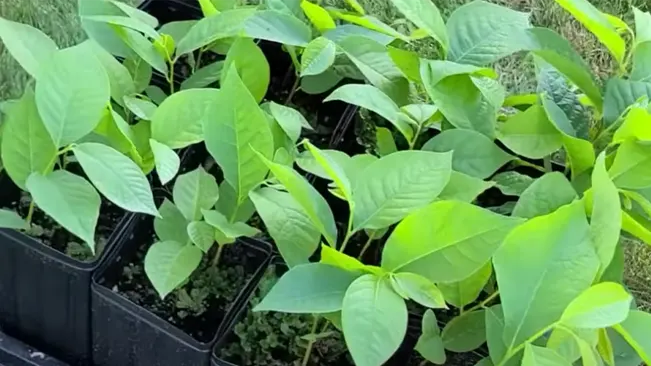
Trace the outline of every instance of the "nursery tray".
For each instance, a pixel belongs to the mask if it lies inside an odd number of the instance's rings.
[[[44,353],[13,338],[0,331],[0,366],[65,366],[69,365],[47,355]]]

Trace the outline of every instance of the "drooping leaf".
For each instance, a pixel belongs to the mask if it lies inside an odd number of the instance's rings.
[[[446,30],[445,23],[436,5],[430,1],[426,0],[393,0],[391,1],[406,18],[422,29],[426,31],[428,35],[435,39],[446,52],[449,45],[448,31]]]
[[[17,23],[0,17],[0,38],[4,46],[7,50],[16,60],[32,77],[37,78],[38,74],[42,68],[51,62],[53,55],[59,50],[54,41],[41,31],[27,24]]]
[[[466,278],[460,281],[451,283],[440,283],[439,287],[443,294],[446,301],[459,309],[475,301],[488,281],[492,273],[492,267],[490,261]]]
[[[246,200],[249,192],[261,182],[267,174],[268,170],[264,163],[256,157],[256,152],[266,158],[273,158],[273,139],[266,116],[239,76],[235,66],[231,66],[222,83],[217,105],[217,110],[214,118],[204,121],[203,128],[207,149],[223,171],[225,180],[237,191],[238,205]]]
[[[263,188],[250,192],[249,196],[254,204],[256,209],[283,258],[290,268],[300,264],[307,263],[309,258],[316,250],[320,242],[321,234],[301,207],[289,193],[278,191],[271,188]]]
[[[101,199],[98,193],[88,181],[81,177],[63,170],[58,170],[49,174],[45,175],[36,172],[31,174],[26,181],[26,187],[38,208],[54,219],[57,223],[87,243],[94,253],[95,247],[95,229],[98,221]]]
[[[229,221],[229,219],[221,213],[215,210],[203,210],[203,215],[206,222],[218,230],[225,238],[232,239],[236,239],[240,237],[253,237],[259,233],[259,230],[246,224],[247,223]]]
[[[520,219],[499,215],[471,204],[458,201],[438,201],[406,217],[394,230],[384,247],[382,258],[382,268],[392,272],[410,272],[422,275],[435,283],[461,281],[481,268],[497,250],[508,233],[523,221]]]
[[[15,212],[5,209],[0,209],[0,228],[12,229],[21,230],[26,230],[30,228],[30,224]]]
[[[296,266],[292,268],[282,276],[261,302],[255,307],[253,311],[280,311],[288,313],[298,313],[315,314],[328,313],[342,310],[346,291],[359,275],[333,266],[320,263],[310,263]]]
[[[159,208],[160,217],[156,217],[154,220],[154,230],[157,236],[160,241],[173,241],[184,244],[188,243],[190,239],[186,229],[189,223],[180,210],[170,201],[166,198],[163,203]]]
[[[479,310],[465,313],[454,318],[446,324],[441,335],[445,349],[455,352],[468,352],[478,348],[482,344],[486,342],[486,335],[485,310]]]
[[[382,364],[391,357],[403,341],[407,328],[407,309],[404,300],[392,289],[387,277],[377,277],[371,274],[367,274],[356,279],[349,287],[343,300],[342,319],[343,333],[349,350],[356,365],[361,366],[373,366]]]
[[[133,212],[138,212],[158,216],[158,212],[155,205],[150,185],[146,177],[139,167],[131,160],[117,151],[105,145],[97,143],[82,143],[74,147],[73,151],[77,160],[90,180],[98,190],[112,202],[123,209]]]
[[[524,358],[523,356],[522,366],[549,366],[553,365],[560,366],[569,366],[572,364],[569,362],[560,355],[551,349],[527,344],[524,349]]]
[[[518,154],[531,159],[540,159],[553,153],[560,149],[563,143],[562,135],[549,120],[543,108],[539,104],[534,104],[525,111],[520,112],[511,117],[504,123],[498,125],[498,138],[504,145]]]
[[[181,87],[182,90],[199,88],[203,88],[209,86],[214,83],[220,80],[222,71],[224,66],[224,61],[217,61],[199,69],[195,71],[192,75],[182,82]]]
[[[295,109],[273,102],[269,102],[269,109],[273,117],[285,133],[294,143],[298,141],[300,137],[302,128],[312,130],[313,128],[301,113]]]
[[[160,143],[154,139],[150,139],[151,150],[153,152],[156,165],[156,170],[158,174],[161,184],[165,185],[175,177],[179,170],[180,166],[180,159],[176,152],[164,144]]]
[[[138,32],[131,29],[121,28],[123,29],[116,30],[118,34],[125,44],[129,46],[138,56],[150,65],[154,69],[167,76],[169,70],[166,59],[156,46],[144,36]]]
[[[552,213],[562,206],[569,204],[577,198],[577,194],[572,185],[562,173],[556,172],[548,173],[537,179],[522,193],[513,211],[513,216],[527,218],[546,215]]]
[[[222,95],[221,91],[216,89],[190,89],[177,92],[164,100],[155,111],[151,119],[152,123],[151,129],[152,133],[151,138],[173,149],[179,149],[203,141],[204,137],[203,124],[213,124],[220,119],[219,112],[227,108],[218,108]]]
[[[445,300],[441,291],[435,284],[425,277],[413,273],[403,272],[394,274],[391,277],[391,284],[396,292],[428,308],[446,308]]]
[[[258,103],[263,99],[267,91],[269,84],[270,77],[269,64],[265,56],[260,48],[252,39],[244,38],[237,38],[230,47],[223,65],[221,73],[221,80],[226,80],[228,73],[233,65],[242,82],[246,87],[250,93]]]
[[[611,282],[602,282],[591,287],[583,292],[568,305],[560,319],[561,323],[572,328],[591,329],[606,328],[621,323],[628,317],[631,303],[633,299],[631,295],[619,284]]]
[[[422,151],[400,151],[382,158],[370,164],[360,175],[361,177],[353,188],[354,206],[353,222],[354,232],[363,228],[370,229],[382,229],[397,222],[409,214],[433,201],[442,191],[449,181],[451,173],[451,153],[437,153]]]
[[[494,182],[487,182],[477,178],[456,171],[452,171],[449,182],[438,197],[439,199],[446,200],[456,200],[466,202],[473,202],[481,193],[494,186]]]
[[[599,267],[599,260],[593,248],[589,234],[589,227],[581,201],[560,208],[548,215],[533,218],[513,230],[506,238],[503,244],[493,257],[493,262],[499,288],[505,323],[503,339],[507,347],[511,348],[519,345],[537,333],[559,320],[564,310],[575,298],[592,284]]]
[[[318,37],[311,41],[306,47],[301,57],[301,76],[319,75],[331,67],[335,60],[336,50],[336,45],[329,39],[322,37]],[[312,4],[304,0],[302,3]]]
[[[85,57],[84,47],[77,46],[54,52],[39,72],[39,80],[36,84],[35,94],[37,107],[44,124],[54,143],[58,147],[62,147],[76,141],[91,132],[100,121],[110,97],[110,85],[106,72],[97,59]]]
[[[345,200],[349,202],[351,209],[353,204],[352,186],[344,170],[345,166],[339,164],[335,159],[331,159],[328,155],[306,140],[305,145],[316,161],[326,173],[333,182]]]
[[[203,221],[192,221],[187,226],[187,234],[191,241],[195,245],[205,253],[208,253],[215,241],[215,228],[207,223]]]
[[[177,43],[177,56],[185,54],[210,44],[221,39],[238,36],[243,29],[246,21],[254,14],[256,10],[251,8],[241,8],[237,9],[227,10],[216,15],[208,17],[202,19],[192,26],[185,36]]]
[[[173,191],[174,203],[182,213],[188,222],[201,220],[202,215],[202,210],[212,209],[219,197],[219,188],[215,178],[207,172],[201,166],[196,169],[187,173],[178,176],[174,185]]]
[[[243,32],[247,37],[275,42],[290,46],[294,46],[305,47],[312,40],[311,31],[308,25],[292,15],[287,14],[271,10],[258,10],[244,22]]]
[[[435,314],[432,310],[428,309],[424,314],[421,324],[422,332],[414,349],[424,358],[428,361],[440,365],[445,364],[446,358],[443,342],[441,338],[440,331]]]
[[[25,183],[30,174],[34,172],[45,174],[54,167],[55,158],[57,154],[57,149],[53,142],[40,117],[36,105],[34,93],[30,88],[26,88],[22,97],[8,112],[2,126],[1,160],[5,171],[16,185],[22,189],[26,188]]]
[[[646,364],[651,363],[651,338],[648,337],[648,329],[651,329],[651,315],[645,312],[636,310],[632,310],[626,320],[622,323],[613,327],[639,355]]]
[[[164,241],[153,244],[149,249],[145,257],[144,264],[145,273],[160,296],[163,299],[186,280],[200,264],[202,256],[202,251],[196,246],[183,244],[172,241]]]
[[[651,186],[651,178],[647,173],[651,164],[651,146],[646,145],[635,141],[625,141],[620,146],[613,162],[609,170],[610,177],[614,183],[618,188],[629,189],[641,189]]]
[[[510,171],[496,174],[492,179],[495,183],[496,188],[498,188],[504,195],[511,196],[518,196],[522,195],[527,188],[534,182],[534,178],[532,178],[527,175],[522,174],[515,171]]]

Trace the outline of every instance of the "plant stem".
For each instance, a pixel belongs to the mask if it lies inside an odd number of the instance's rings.
[[[27,216],[26,219],[28,225],[31,226],[31,222],[32,220],[35,207],[35,204],[32,196],[30,203]]]
[[[192,73],[196,72],[197,69],[200,69],[200,64],[202,56],[204,51],[203,47],[201,48],[200,48],[196,59],[194,65],[192,72]]]
[[[359,254],[358,259],[360,259],[361,260],[363,256],[370,246],[370,245],[375,238],[374,235],[375,235],[375,231],[374,231],[369,235],[368,239]]]
[[[216,253],[212,261],[212,266],[216,267],[218,265],[223,249],[224,245],[218,244],[218,248]]]
[[[174,79],[174,67],[175,63],[173,62],[169,62],[170,66],[169,76],[168,81],[170,85],[170,94],[172,94],[175,92]]]
[[[418,139],[419,134],[421,133],[422,126],[423,125],[419,124],[415,134],[414,135],[411,141],[409,141],[409,150],[413,150]]]
[[[544,169],[548,172],[552,172],[553,171],[551,159],[551,155],[548,155],[543,158]]]
[[[545,168],[539,166],[535,164],[527,162],[527,161],[520,159],[516,159],[513,161],[519,165],[529,167],[535,169],[544,173],[546,172]]]
[[[484,307],[498,296],[499,296],[499,291],[497,290],[492,294],[481,302],[475,306],[469,309],[464,311],[465,312],[471,312]]]
[[[302,366],[307,366],[314,343],[314,340],[310,339],[308,343],[302,362]],[[319,318],[319,317],[315,315],[314,318],[312,326],[310,335],[315,335],[318,326]]]
[[[284,105],[288,105],[291,101],[293,97],[298,89],[300,81],[300,77],[296,77],[295,81],[285,102]]]
[[[516,347],[512,348],[513,344],[510,345],[504,357],[496,366],[502,366],[506,365],[507,361],[517,354],[520,351],[528,344],[534,341],[542,336],[547,332],[555,327],[557,323],[554,323],[549,326],[543,329]]]

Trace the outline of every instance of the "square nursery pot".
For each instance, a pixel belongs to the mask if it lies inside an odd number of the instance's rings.
[[[109,254],[113,245],[129,228],[133,215],[115,211],[111,223],[112,231],[101,253],[91,261],[84,262],[73,258],[19,231],[8,229],[0,229],[0,296],[0,327],[2,331],[60,359],[75,365],[87,365],[90,359],[90,286],[92,274]],[[20,191],[6,174],[1,174],[0,179],[0,207],[15,207],[21,196]],[[108,219],[107,212],[103,209],[100,214],[100,225],[103,218]],[[55,236],[52,241],[59,242]]]
[[[93,361],[96,366],[194,366],[209,365],[212,347],[223,330],[231,321],[234,311],[243,298],[248,298],[268,265],[271,257],[271,247],[268,243],[252,239],[241,239],[226,248],[225,253],[235,247],[242,259],[240,263],[246,267],[249,278],[237,291],[238,295],[218,314],[213,313],[207,316],[215,318],[210,323],[214,324],[210,338],[202,342],[146,308],[137,304],[121,294],[117,289],[124,266],[135,258],[144,243],[152,242],[153,230],[152,217],[138,216],[137,230],[129,237],[123,237],[104,265],[94,276],[92,287]],[[148,281],[142,286],[152,286]],[[208,312],[215,311],[209,307]]]
[[[42,352],[15,339],[1,332],[0,333],[0,365],[9,366],[66,366],[66,364],[47,355]]]

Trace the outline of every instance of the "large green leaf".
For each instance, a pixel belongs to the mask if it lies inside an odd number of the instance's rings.
[[[527,218],[546,215],[552,213],[562,206],[569,204],[577,198],[577,194],[572,185],[562,173],[556,172],[548,173],[537,179],[522,193],[513,210],[513,216]]]
[[[383,229],[399,221],[410,213],[432,202],[442,191],[449,181],[451,173],[451,153],[437,153],[422,151],[401,151],[386,156],[372,163],[362,172],[353,189],[354,205],[353,223],[354,231],[362,229]]]
[[[200,165],[197,169],[178,176],[174,185],[173,192],[174,203],[182,213],[187,221],[199,221],[202,217],[202,210],[212,209],[219,197],[219,188],[215,178],[203,169]]]
[[[296,201],[325,238],[332,247],[336,247],[337,241],[337,230],[333,215],[326,201],[310,183],[303,177],[290,167],[280,164],[275,163],[259,154],[260,159],[271,171],[275,177],[285,188],[288,192]]]
[[[632,310],[627,319],[623,323],[614,326],[614,328],[638,354],[646,364],[651,363],[651,337],[649,337],[649,329],[651,329],[651,314],[642,311]]]
[[[560,149],[563,142],[562,135],[549,120],[542,106],[536,104],[528,108],[526,111],[517,113],[498,126],[498,139],[507,147],[512,150],[517,154],[532,159],[540,159],[553,153]]]
[[[525,346],[522,366],[571,366],[571,363],[565,359],[560,355],[551,349],[528,344]]]
[[[244,33],[247,37],[275,42],[290,46],[295,46],[304,47],[312,40],[312,33],[310,27],[297,18],[292,15],[272,10],[259,10],[246,20],[243,29]]]
[[[38,208],[54,219],[60,225],[87,243],[94,253],[95,247],[95,229],[97,224],[101,202],[100,196],[90,183],[83,178],[63,170],[58,170],[47,175],[42,175],[36,172],[31,174],[27,179],[26,186]]]
[[[354,282],[358,275],[340,268],[320,263],[310,263],[296,266],[292,268],[282,276],[261,302],[255,307],[253,311],[277,311],[289,313],[296,313],[317,314],[333,312],[342,310],[345,295],[350,285]]]
[[[456,307],[461,308],[475,301],[490,278],[492,273],[492,266],[490,261],[466,278],[460,281],[451,283],[443,283],[439,284],[440,291],[442,291],[446,301]]]
[[[399,347],[405,336],[407,328],[407,308],[403,299],[392,289],[388,278],[368,274],[356,279],[347,290],[343,301],[342,316],[343,333],[349,350],[356,365],[361,366],[375,366],[380,365],[387,361]]]
[[[457,8],[448,19],[447,28],[450,38],[450,47],[448,55],[448,60],[466,64],[481,65],[487,65],[522,49],[523,40],[526,36],[525,30],[530,27],[529,20],[529,14],[515,11],[501,6],[482,1],[475,1]]]
[[[16,213],[16,212],[4,209],[0,209],[0,228],[14,229],[19,230],[26,230],[30,228],[29,223]]]
[[[618,188],[629,189],[635,190],[645,188],[651,186],[651,177],[648,173],[651,168],[651,146],[639,142],[631,141],[625,141],[620,146],[613,162],[609,170],[612,180]]]
[[[51,55],[48,61],[39,72],[39,77],[35,91],[37,108],[44,124],[56,146],[62,147],[76,141],[91,132],[99,122],[110,99],[110,86],[108,77],[102,66],[95,57],[86,57],[85,47],[77,46],[59,51]]]
[[[149,249],[145,257],[144,264],[145,273],[160,296],[162,300],[170,293],[187,280],[194,271],[200,264],[202,257],[202,252],[197,246],[190,244],[183,244],[172,241],[164,241],[153,244]]]
[[[422,275],[434,282],[455,282],[465,279],[484,266],[499,247],[509,232],[524,220],[503,216],[471,204],[458,201],[438,201],[406,217],[394,230],[384,247],[381,267],[390,272],[410,272]]]
[[[165,198],[164,202],[159,208],[160,217],[156,217],[154,220],[154,230],[157,236],[160,241],[173,241],[184,244],[189,242],[190,239],[188,235],[187,228],[189,221],[185,218],[183,214],[172,202]]]
[[[223,171],[224,178],[237,192],[237,201],[238,205],[246,200],[249,192],[262,182],[267,174],[268,170],[264,163],[256,157],[256,152],[266,158],[271,158],[273,154],[273,139],[267,118],[264,112],[258,105],[255,99],[246,87],[233,64],[223,79],[215,113],[212,119],[204,121],[204,133],[207,149]]]
[[[501,167],[513,159],[514,157],[500,149],[492,140],[478,132],[470,130],[458,129],[453,129],[445,131],[429,140],[422,148],[423,150],[441,152],[452,152],[452,168],[456,171],[478,178],[483,179],[488,177],[494,173]]]
[[[311,41],[306,47],[301,57],[301,71],[300,69],[301,76],[318,75],[326,71],[335,62],[336,49],[336,45],[330,40],[324,37],[318,37]]]
[[[454,318],[446,324],[441,335],[445,349],[455,352],[468,352],[476,349],[486,342],[486,335],[485,310],[476,311],[468,312]]]
[[[626,51],[626,45],[625,41],[611,21],[609,20],[608,15],[601,12],[587,0],[557,0],[555,1],[571,14],[591,32],[595,35],[600,42],[610,51],[620,65],[623,64]]]
[[[82,143],[74,147],[73,151],[77,160],[82,167],[84,172],[97,189],[112,202],[123,209],[133,212],[138,212],[158,216],[158,212],[155,205],[150,185],[146,177],[139,167],[131,160],[117,151],[105,145],[97,143]]]
[[[32,77],[37,78],[41,68],[45,64],[49,63],[53,55],[57,52],[58,48],[54,41],[41,31],[33,27],[26,24],[18,23],[0,17],[0,38],[8,51],[16,60]]]
[[[301,207],[290,194],[270,188],[262,188],[249,193],[257,211],[265,225],[266,229],[269,233],[286,263],[291,267],[308,262],[309,258],[316,250],[320,242],[321,234]]]
[[[595,285],[584,291],[567,306],[560,320],[563,325],[573,328],[588,329],[596,329],[609,327],[621,323],[628,317],[631,303],[633,299],[631,295],[626,291],[622,285],[611,282],[604,282]]]
[[[482,193],[495,185],[493,182],[487,182],[477,178],[453,170],[448,183],[438,197],[439,199],[446,200],[457,200],[467,202],[472,202]]]
[[[406,18],[425,31],[439,43],[446,52],[449,47],[449,43],[448,32],[445,26],[445,23],[441,15],[439,10],[434,3],[428,0],[390,0]]]
[[[167,98],[156,110],[151,118],[152,123],[151,130],[153,139],[173,149],[179,149],[203,141],[204,137],[203,125],[215,123],[219,120],[219,111],[226,108],[218,108],[222,91],[215,89],[191,89],[177,92]]]
[[[258,104],[264,97],[267,91],[269,84],[270,77],[269,64],[265,56],[260,48],[252,39],[244,38],[237,38],[228,51],[221,73],[221,80],[226,80],[228,71],[229,73],[232,65],[234,65],[241,80]]]
[[[606,84],[606,88],[604,104],[604,121],[607,127],[616,122],[629,107],[637,102],[641,98],[648,98],[651,94],[651,82],[646,82],[627,80],[616,78],[611,78]]]
[[[203,18],[191,27],[185,36],[177,43],[177,57],[203,47],[221,39],[238,36],[244,28],[245,21],[257,11],[252,8],[242,8],[240,9],[226,10],[216,15]]]
[[[180,166],[180,159],[176,152],[164,144],[160,143],[153,139],[149,140],[154,157],[157,171],[161,184],[165,185],[175,177],[179,170]]]
[[[2,126],[1,160],[5,171],[17,186],[24,190],[26,180],[32,172],[39,172],[46,175],[54,166],[55,158],[57,154],[57,148],[53,143],[38,113],[34,93],[30,88],[26,88],[22,98],[10,109]]]
[[[590,239],[589,228],[583,205],[580,201],[562,207],[549,215],[532,218],[511,232],[493,258],[505,321],[504,338],[505,344],[512,349],[559,320],[563,312],[570,302],[591,285],[599,267],[599,261]]]
[[[400,131],[407,141],[413,140],[414,131],[407,118],[401,111],[397,104],[386,94],[380,89],[374,86],[365,84],[348,84],[340,87],[327,97],[323,102],[338,100],[364,108],[376,113],[391,123]]]

